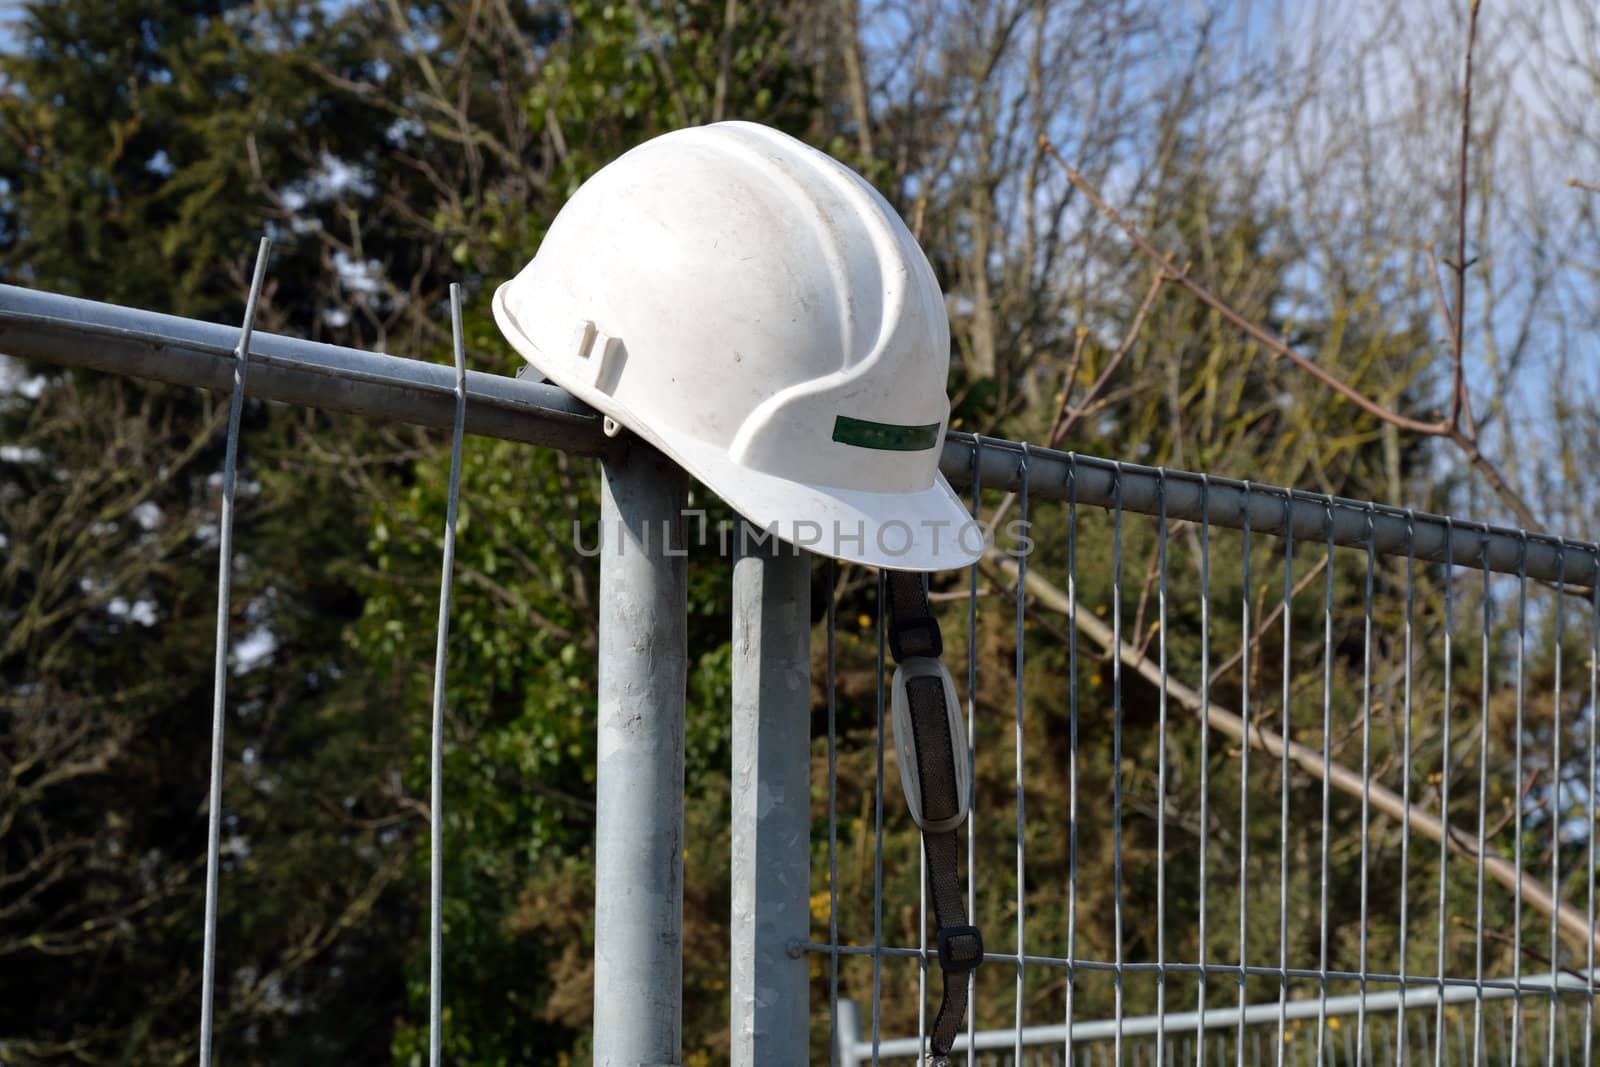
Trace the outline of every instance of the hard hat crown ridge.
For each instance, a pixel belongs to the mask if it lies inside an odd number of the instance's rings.
[[[982,537],[965,530],[968,514],[937,471],[947,418],[948,327],[942,294],[927,259],[891,205],[856,172],[786,134],[750,122],[727,122],[675,131],[639,145],[594,174],[562,208],[532,261],[494,294],[495,319],[512,345],[545,376],[667,453],[754,523],[824,555],[897,569],[925,570],[967,565],[982,551]]]

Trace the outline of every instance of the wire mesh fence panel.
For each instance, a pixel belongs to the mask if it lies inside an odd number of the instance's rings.
[[[1009,1063],[1030,1062],[1038,1041],[1054,1041],[1056,1062],[1192,1064],[1591,1062],[1594,988],[1595,546],[1381,506],[980,440],[973,447],[973,513],[995,522],[993,550],[970,573],[933,582],[954,674],[965,677],[975,786],[966,867],[971,908],[990,951],[972,980],[971,1024],[952,1061],[981,1062],[1009,1041]],[[813,864],[813,1062],[840,1058],[837,997],[859,1002],[868,1063],[921,1047],[939,965],[930,950],[918,835],[906,812],[880,697],[885,679],[875,581],[838,568],[829,609],[826,736],[816,737],[815,771],[830,800],[817,806]],[[1089,1023],[1110,1026],[1103,1039],[1082,1037]],[[1199,1020],[1229,1010],[1227,1027]]]
[[[255,310],[267,272],[269,242],[261,240],[242,330],[0,284],[0,327],[7,355],[229,392],[219,514],[214,530],[218,564],[213,711],[206,815],[205,900],[197,1060],[212,1063],[214,1043],[227,1051],[225,1033],[245,1045],[229,1015],[228,986],[255,976],[219,938],[219,899],[238,895],[240,840],[223,779],[231,774],[223,727],[253,714],[245,700],[229,697],[229,679],[242,673],[229,645],[241,613],[229,611],[236,567],[251,551],[234,552],[232,522],[240,456],[250,445],[241,414],[248,401],[275,400],[449,430],[451,445],[433,653],[427,804],[416,803],[429,827],[429,959],[426,1039],[430,1064],[442,1063],[446,845],[442,823],[447,654],[465,432],[605,457],[606,492],[601,506],[630,518],[609,524],[624,542],[600,561],[601,641],[639,654],[637,663],[625,652],[610,656],[611,690],[600,672],[600,730],[622,717],[641,718],[677,745],[637,730],[610,751],[617,787],[601,803],[601,839],[613,843],[622,877],[601,870],[600,906],[616,901],[615,914],[596,923],[601,933],[621,932],[614,994],[595,1001],[617,1007],[618,1024],[596,1027],[605,1043],[648,1050],[632,1059],[676,1060],[681,1047],[679,990],[652,969],[660,965],[678,976],[682,946],[659,937],[635,936],[649,922],[666,931],[681,930],[681,884],[663,886],[657,872],[681,861],[684,677],[645,655],[684,640],[682,564],[664,536],[652,544],[646,528],[682,524],[684,474],[645,448],[633,463],[602,434],[600,417],[555,387],[467,370],[460,287],[450,287],[454,368],[254,331]],[[654,1010],[644,1012],[630,982],[646,988],[655,999]],[[661,799],[648,793],[645,771],[660,770]],[[679,823],[676,837],[659,832],[675,809]],[[247,773],[254,753],[246,746],[242,757]],[[223,827],[236,839],[224,845]]]
[[[962,836],[966,911],[987,936],[989,962],[969,977],[970,1011],[955,1062],[1007,1064],[1589,1063],[1594,1061],[1596,708],[1600,557],[1594,545],[1377,505],[950,434],[941,468],[970,492],[972,515],[989,525],[994,547],[969,573],[937,577],[932,591],[951,671],[963,680],[973,802]],[[885,576],[853,565],[823,568],[825,640],[814,642],[810,939],[785,957],[810,956],[812,1062],[909,1062],[924,1048],[940,981],[923,840],[906,812],[889,720]],[[608,456],[608,508],[682,523],[678,473],[641,464],[632,476],[590,413],[553,388],[464,371],[446,369],[262,334],[235,346],[236,331],[0,286],[10,343],[38,358],[231,389],[235,370],[266,398],[303,402],[313,381],[340,379],[347,410],[535,443]],[[649,592],[658,614],[601,607],[602,642],[640,655],[610,659],[614,686],[601,679],[601,722],[631,711],[646,680],[663,741],[641,740],[630,752],[661,783],[657,803],[626,774],[598,807],[632,816],[635,848],[599,819],[619,871],[653,847],[664,859],[641,875],[599,880],[624,912],[659,867],[681,873],[683,684],[642,653],[686,614],[679,554],[644,542],[635,556],[606,553],[602,581]],[[682,1006],[663,996],[648,1027],[622,982],[599,982],[595,999],[621,1021],[605,1030],[674,1055]],[[658,992],[681,973],[681,948],[636,936],[622,970]],[[681,884],[658,894],[659,929],[681,931]],[[648,925],[608,917],[600,907],[596,937]],[[789,596],[799,604],[806,577],[785,572]],[[800,854],[804,834],[776,850],[784,864]],[[449,623],[447,555],[438,633]],[[223,546],[218,594],[227,590],[229,552]]]

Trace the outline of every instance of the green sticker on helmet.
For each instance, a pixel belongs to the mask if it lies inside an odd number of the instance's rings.
[[[895,451],[922,451],[938,445],[941,423],[921,425],[898,425],[842,416],[837,416],[832,435],[834,441],[858,447]]]

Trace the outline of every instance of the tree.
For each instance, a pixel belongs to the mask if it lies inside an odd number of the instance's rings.
[[[0,499],[4,782],[0,837],[6,917],[0,1043],[8,1060],[166,1062],[192,1048],[196,1034],[216,541],[215,502],[222,404],[188,392],[41,368],[24,370],[5,397]],[[221,1047],[238,1062],[373,1058],[386,1052],[416,910],[403,892],[414,874],[388,776],[407,755],[385,729],[384,703],[362,682],[341,633],[361,612],[349,565],[362,546],[360,523],[333,464],[306,463],[306,445],[358,439],[356,425],[248,403],[235,575],[218,1014]],[[250,194],[249,158],[268,161],[286,180],[317,193],[328,180],[312,169],[291,170],[313,114],[356,132],[350,156],[382,141],[362,103],[293,73],[290,40],[274,39],[243,4],[82,2],[29,7],[18,52],[0,58],[8,90],[0,99],[1,279],[204,317],[236,318],[250,251],[266,205]],[[277,260],[261,323],[331,334],[323,302],[306,295],[341,285],[337,268],[291,249]],[[339,206],[311,194],[307,217],[332,226]]]

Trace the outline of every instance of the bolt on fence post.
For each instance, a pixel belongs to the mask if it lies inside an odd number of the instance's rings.
[[[601,496],[595,939],[594,1063],[600,1067],[680,1064],[682,1041],[682,926],[687,592],[683,524],[687,477],[679,467],[641,442],[633,441],[623,455],[603,463]]]
[[[809,964],[804,955],[791,955],[791,944],[805,941],[809,935],[810,723],[810,554],[780,543],[748,524],[741,524],[733,580],[732,866],[731,1061],[734,1067],[781,1067],[809,1062]]]

